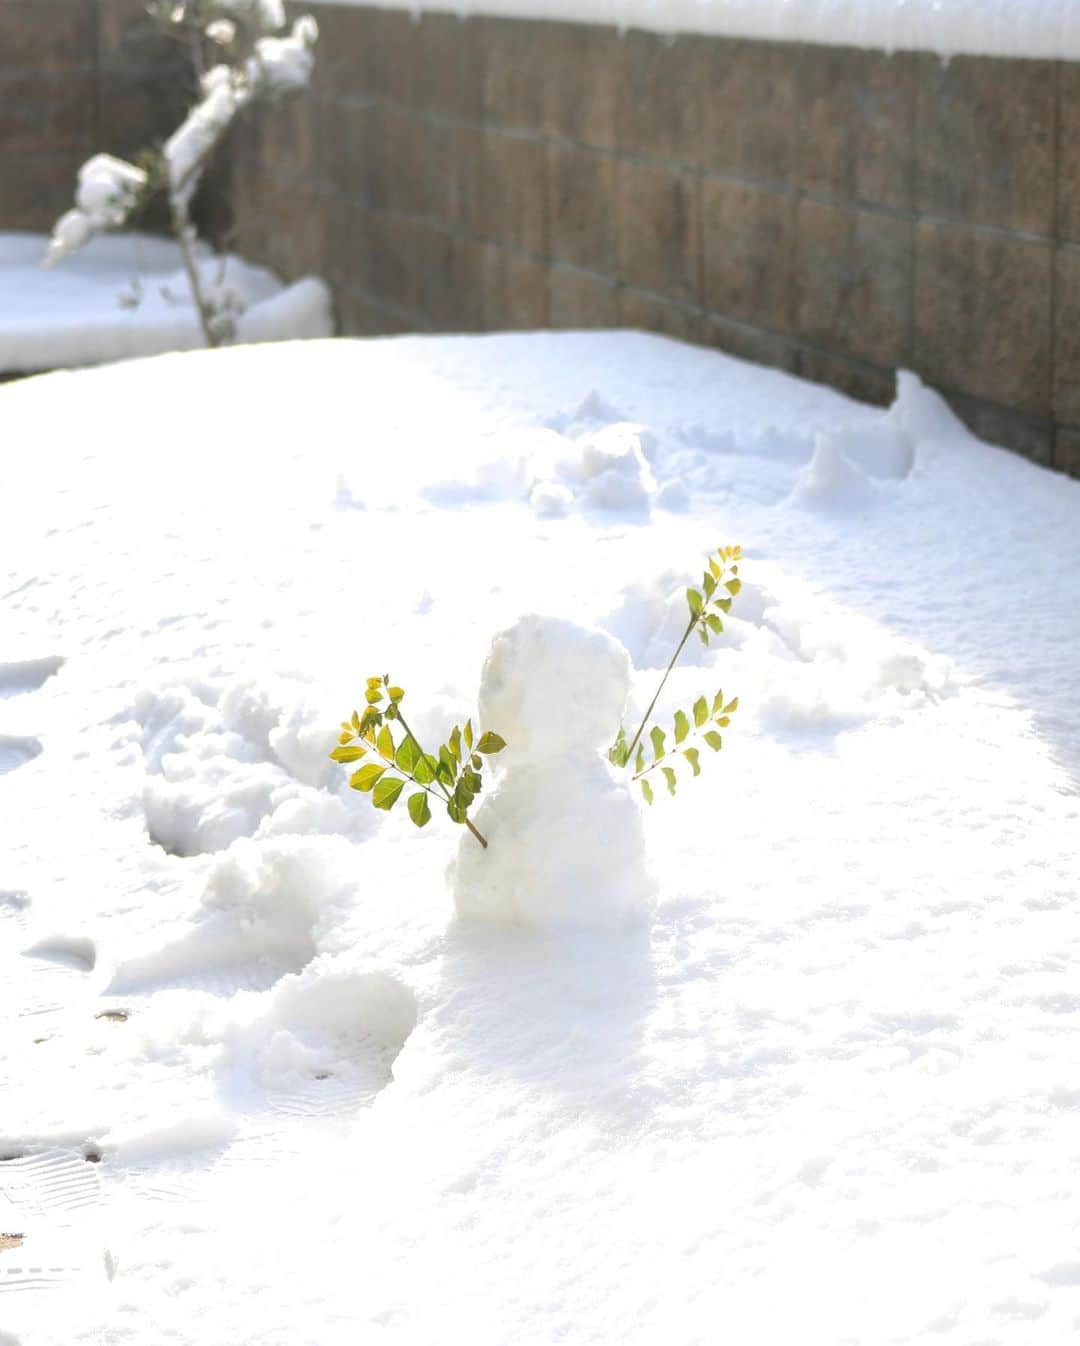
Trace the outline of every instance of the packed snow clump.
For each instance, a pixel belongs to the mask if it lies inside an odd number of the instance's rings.
[[[41,234],[0,234],[0,372],[26,373],[100,363],[205,346],[178,245],[170,241],[138,233],[96,236],[62,267],[43,271],[38,262],[45,239]],[[196,264],[203,293],[217,313],[226,315],[234,325],[237,343],[245,343],[332,336],[334,328],[330,292],[322,280],[307,276],[286,287],[273,273],[233,255],[216,257],[199,244]]]
[[[495,638],[483,670],[479,702],[480,723],[507,739],[499,766],[504,773],[475,816],[476,827],[490,842],[485,851],[471,835],[463,837],[451,876],[456,907],[461,916],[542,927],[607,925],[622,922],[647,904],[653,888],[646,870],[641,814],[624,778],[619,779],[600,753],[614,740],[629,691],[630,662],[627,653],[609,634],[556,618],[528,614]]]

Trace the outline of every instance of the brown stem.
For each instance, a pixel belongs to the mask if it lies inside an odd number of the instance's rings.
[[[412,739],[417,749],[422,755],[426,756],[418,740],[400,711],[400,704],[396,704],[395,709],[396,717],[400,722],[408,737]],[[488,842],[473,824],[466,815],[464,823],[467,828],[484,849],[488,848]],[[435,781],[448,803],[451,802],[451,797],[442,781],[436,776]]]
[[[628,748],[627,761],[631,758],[660,695],[686,643],[700,619],[701,614],[692,617],[680,642],[673,655],[656,691]]]
[[[213,331],[210,310],[202,292],[196,261],[191,244],[191,227],[184,212],[174,199],[172,203],[172,217],[173,229],[179,244],[188,281],[192,292],[200,323],[206,343],[209,348],[215,348],[220,344]]]

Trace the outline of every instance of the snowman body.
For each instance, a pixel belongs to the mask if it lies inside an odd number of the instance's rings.
[[[498,758],[499,779],[473,818],[489,845],[485,851],[470,834],[463,836],[450,876],[455,903],[461,917],[538,927],[618,925],[647,909],[655,888],[646,870],[641,811],[629,788],[628,774],[611,767],[603,754],[613,741],[626,704],[631,666],[625,649],[608,634],[556,618],[528,615],[494,638],[483,672],[479,699],[480,725],[501,734],[508,745]]]

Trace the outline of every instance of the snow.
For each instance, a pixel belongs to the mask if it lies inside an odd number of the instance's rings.
[[[624,776],[617,779],[603,757],[621,720],[629,691],[630,661],[625,649],[611,635],[554,617],[528,614],[494,639],[481,676],[478,705],[480,726],[495,729],[508,745],[493,761],[498,781],[476,812],[475,825],[489,844],[487,851],[470,835],[462,836],[451,880],[456,909],[461,916],[538,928],[619,926],[641,914],[655,888],[647,869],[641,815]]]
[[[204,343],[178,247],[173,242],[145,235],[118,234],[93,238],[80,252],[45,272],[39,264],[48,242],[41,234],[0,232],[0,372],[27,372],[100,363],[141,355],[202,347]],[[237,342],[259,342],[301,337],[326,337],[333,332],[331,298],[324,281],[308,276],[286,287],[270,272],[232,256],[222,259],[204,254],[198,265],[208,294],[225,311],[236,314]]]
[[[786,42],[805,42],[889,51],[922,50],[946,57],[960,54],[1073,60],[1080,59],[1080,10],[1074,0],[477,0],[427,0],[421,5],[412,0],[380,0],[378,8],[403,9],[417,17],[422,11],[589,23],[667,33],[695,33]],[[322,0],[329,5],[367,4],[370,0]]]
[[[1076,902],[1080,766],[1080,485],[977,441],[910,375],[887,413],[785,375],[640,333],[557,334],[294,343],[177,354],[26,380],[0,387],[0,817],[0,1079],[0,1232],[24,1240],[0,1249],[0,1341],[21,1346],[170,1340],[181,1346],[278,1346],[287,1342],[670,1343],[1059,1346],[1080,1330],[1080,1053]],[[505,922],[457,915],[446,868],[470,838],[439,815],[424,829],[372,809],[327,755],[367,676],[388,672],[406,688],[421,742],[505,705],[481,670],[494,638],[533,612],[586,631],[556,642],[572,707],[606,630],[632,658],[626,724],[645,709],[685,620],[684,590],[715,546],[742,543],[744,584],[722,639],[679,663],[656,711],[661,718],[720,687],[742,705],[700,777],[636,815],[655,904],[631,920]],[[570,469],[596,439],[636,444],[659,491],[646,502],[597,503]],[[536,814],[581,812],[574,852],[617,866],[624,830],[587,812],[613,783],[604,763],[583,753],[566,799],[538,798]],[[619,712],[614,657],[597,682],[596,719]],[[508,760],[490,794],[551,763]],[[530,503],[543,482],[560,489],[561,515]],[[503,672],[527,689],[532,665],[509,651]]]

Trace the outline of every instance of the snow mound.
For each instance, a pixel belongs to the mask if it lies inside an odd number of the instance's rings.
[[[6,300],[0,313],[0,372],[24,373],[102,363],[174,350],[198,349],[205,345],[177,246],[167,240],[134,234],[99,236],[55,269],[43,270],[39,264],[47,240],[40,234],[0,234],[0,291]],[[309,276],[285,287],[272,273],[233,256],[219,258],[206,254],[199,259],[200,275],[210,300],[234,322],[237,342],[247,343],[330,336],[334,332],[330,293],[322,281]]]
[[[241,676],[227,683],[191,677],[187,682],[139,692],[133,705],[148,773],[141,796],[148,833],[169,854],[185,857],[224,850],[238,838],[314,831],[362,836],[371,824],[366,814],[348,806],[329,788],[342,786],[328,755],[335,742],[333,711],[300,686]]]
[[[375,1072],[377,1091],[417,1021],[416,997],[398,978],[381,971],[364,971],[316,962],[298,974],[290,974],[257,1000],[257,1012],[246,1022],[234,1024],[227,1035],[228,1055],[233,1067],[249,1071],[258,1085],[266,1090],[293,1087],[307,1080],[333,1076],[340,1080]]]
[[[315,839],[287,838],[263,842],[237,841],[209,870],[197,913],[187,933],[169,943],[134,952],[119,961],[106,991],[117,996],[159,985],[190,984],[216,991],[222,969],[238,976],[240,986],[263,988],[288,972],[299,972],[326,946],[337,948],[333,934],[351,905],[352,875],[338,852]]]
[[[790,504],[813,509],[841,512],[863,511],[874,506],[879,500],[878,487],[843,451],[837,438],[829,434],[820,433],[816,436],[814,453],[808,465],[802,469],[790,498]]]
[[[607,634],[556,618],[528,615],[495,638],[483,672],[479,701],[480,723],[501,733],[509,745],[501,755],[499,782],[475,815],[476,828],[490,841],[485,851],[471,835],[463,837],[450,876],[457,909],[461,916],[541,927],[610,925],[624,921],[647,906],[654,888],[646,869],[640,811],[624,776],[618,778],[599,753],[613,742],[626,701],[629,681],[629,655]]]

